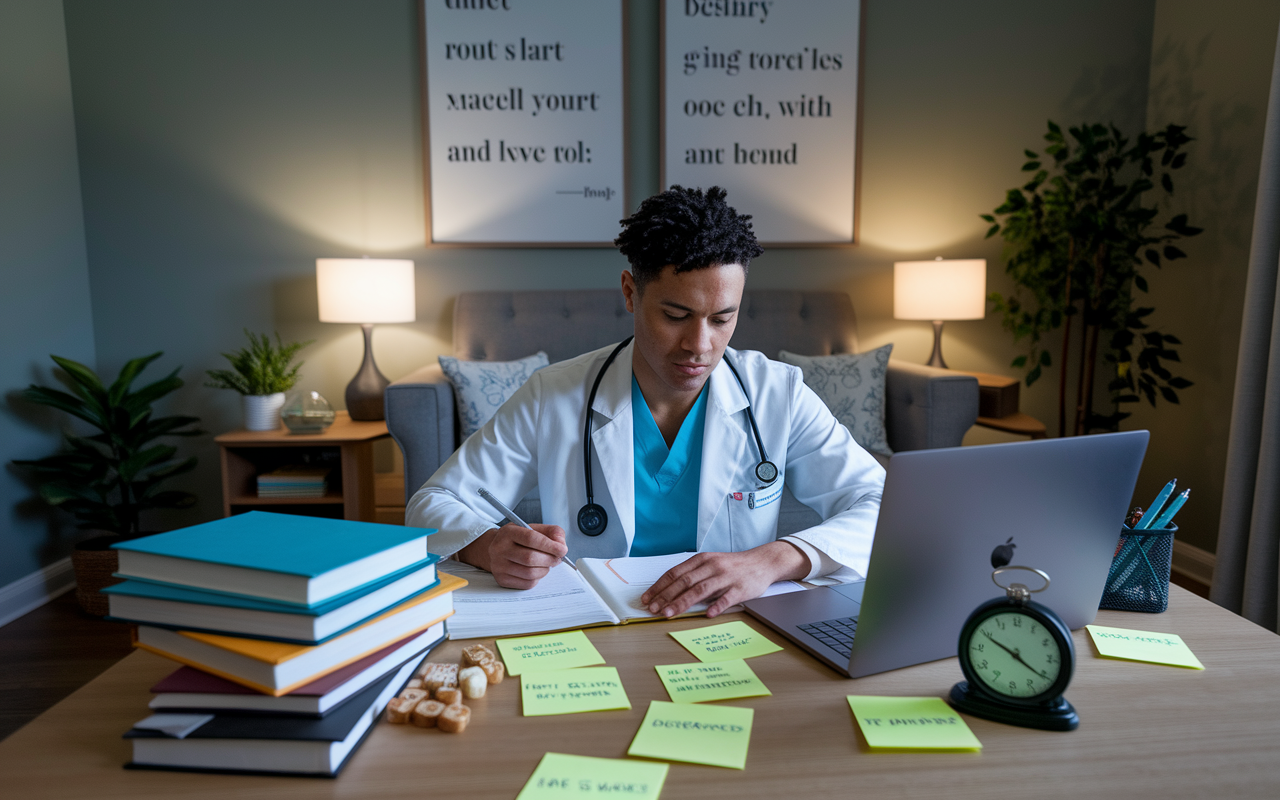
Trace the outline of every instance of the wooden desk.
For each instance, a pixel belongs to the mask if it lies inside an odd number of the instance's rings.
[[[909,797],[1275,797],[1280,774],[1280,638],[1176,586],[1171,588],[1170,610],[1160,615],[1102,611],[1099,624],[1180,633],[1208,669],[1199,671],[1097,658],[1083,630],[1076,633],[1077,671],[1067,695],[1080,712],[1081,728],[1071,733],[1038,732],[967,717],[985,748],[980,754],[868,753],[844,699],[847,694],[944,695],[961,674],[953,658],[856,680],[845,679],[793,648],[749,661],[774,696],[729,702],[757,709],[746,770],[672,763],[662,798]],[[704,618],[588,630],[588,635],[609,663],[619,668],[633,710],[535,718],[519,717],[519,684],[511,678],[474,703],[471,727],[462,736],[380,723],[337,781],[122,770],[130,749],[119,735],[146,714],[147,687],[175,666],[145,651],[133,654],[0,744],[0,785],[14,798],[317,798],[514,798],[545,751],[622,758],[652,698],[668,700],[653,666],[693,660],[667,633],[708,624]],[[434,657],[456,658],[461,644],[447,642]]]

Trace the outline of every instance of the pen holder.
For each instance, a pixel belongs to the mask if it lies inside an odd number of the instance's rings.
[[[1161,530],[1136,530],[1123,526],[1100,604],[1102,609],[1159,613],[1167,609],[1174,535],[1178,529],[1175,524]]]

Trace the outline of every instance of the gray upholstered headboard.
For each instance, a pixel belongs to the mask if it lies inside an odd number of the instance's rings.
[[[553,363],[619,341],[632,333],[634,327],[620,290],[577,290],[565,291],[473,292],[459,295],[454,312],[454,354],[462,359],[512,361],[542,349]],[[774,359],[781,349],[809,355],[856,352],[856,320],[851,300],[845,292],[768,290],[745,291],[732,347],[760,351]]]

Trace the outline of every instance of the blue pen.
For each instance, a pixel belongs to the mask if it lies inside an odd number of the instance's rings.
[[[1151,528],[1155,521],[1165,503],[1173,493],[1176,487],[1176,478],[1169,482],[1159,493],[1148,508],[1137,526],[1134,530],[1141,530]]]
[[[1166,528],[1174,516],[1186,502],[1189,496],[1189,488],[1176,497],[1169,505],[1165,511],[1156,519],[1151,528],[1157,530],[1162,530]]]

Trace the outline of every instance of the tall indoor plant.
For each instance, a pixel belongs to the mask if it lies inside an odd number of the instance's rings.
[[[1141,394],[1154,407],[1157,393],[1170,403],[1178,403],[1177,391],[1193,385],[1187,379],[1172,374],[1164,362],[1179,362],[1177,337],[1149,328],[1146,319],[1155,309],[1139,305],[1135,291],[1146,293],[1149,285],[1141,270],[1185,257],[1173,241],[1202,233],[1180,213],[1159,226],[1160,206],[1175,191],[1171,173],[1183,167],[1188,155],[1181,149],[1192,140],[1177,124],[1129,140],[1114,126],[1095,124],[1070,128],[1066,134],[1050,120],[1044,156],[1028,149],[1022,171],[1034,173],[1027,183],[1009,190],[1004,204],[982,218],[991,224],[987,238],[1000,233],[1006,242],[1007,270],[1016,287],[1008,298],[995,291],[989,296],[1015,341],[1028,339],[1029,352],[1014,359],[1013,367],[1027,369],[1026,383],[1031,386],[1054,361],[1040,341],[1045,334],[1062,326],[1063,336],[1059,357],[1059,437],[1068,433],[1066,400],[1073,322],[1079,316],[1076,400],[1070,431],[1077,435],[1096,429],[1114,429],[1129,413],[1119,411],[1120,404],[1138,402]],[[1109,375],[1108,389],[1116,409],[1108,416],[1093,412],[1093,384],[1102,333],[1109,335],[1101,350]]]
[[[231,369],[207,370],[211,380],[205,384],[211,388],[230,389],[241,393],[246,429],[253,431],[270,431],[280,428],[280,410],[285,400],[285,393],[297,383],[302,362],[291,366],[293,359],[300,350],[309,345],[311,341],[283,344],[277,331],[274,346],[266,333],[259,336],[245,329],[250,345],[234,353],[222,353],[231,365]]]
[[[65,376],[64,381],[73,392],[32,385],[19,396],[30,402],[59,409],[87,423],[96,432],[86,436],[65,433],[66,449],[45,458],[12,462],[37,479],[39,495],[51,505],[70,511],[81,529],[100,531],[104,534],[78,543],[72,557],[77,579],[77,598],[88,613],[106,614],[106,598],[97,590],[115,581],[110,576],[116,569],[116,551],[109,546],[118,540],[142,536],[141,515],[146,510],[190,507],[196,500],[195,494],[161,487],[170,478],[193,470],[197,458],[176,459],[176,447],[158,442],[163,437],[200,435],[197,416],[153,416],[153,403],[184,385],[176,369],[164,378],[134,390],[131,385],[144,369],[163,354],[159,352],[127,362],[109,387],[89,367],[66,358],[51,356]]]

